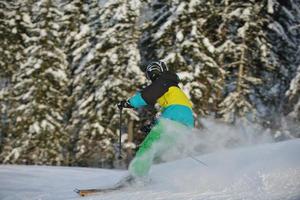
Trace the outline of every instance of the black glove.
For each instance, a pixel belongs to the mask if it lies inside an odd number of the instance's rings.
[[[147,134],[151,131],[152,127],[152,125],[150,124],[148,124],[140,128],[140,132],[141,131],[145,134]]]
[[[148,134],[156,124],[157,122],[157,120],[153,119],[155,120],[151,120],[150,123],[148,123],[144,126],[140,128],[140,132],[141,131],[146,134]]]
[[[117,104],[117,105],[119,109],[128,108],[133,108],[129,102],[127,101],[129,100],[123,100],[121,101]]]

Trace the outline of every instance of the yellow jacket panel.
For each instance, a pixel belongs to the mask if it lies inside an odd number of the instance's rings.
[[[180,88],[173,86],[171,87],[170,87],[166,93],[157,100],[160,106],[165,108],[171,105],[181,105],[186,106],[190,108],[192,108],[192,104],[188,98],[185,94]]]

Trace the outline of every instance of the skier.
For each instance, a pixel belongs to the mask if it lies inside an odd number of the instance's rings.
[[[129,171],[132,176],[136,178],[142,178],[147,176],[154,158],[158,157],[176,141],[176,138],[162,137],[164,133],[164,119],[175,121],[188,127],[194,127],[194,121],[192,109],[192,104],[185,94],[179,87],[179,79],[177,75],[169,70],[166,64],[162,61],[151,62],[147,67],[145,72],[147,79],[151,80],[151,84],[141,91],[136,92],[136,94],[128,100],[123,100],[116,105],[121,109],[124,108],[139,108],[148,105],[153,105],[157,102],[162,108],[162,112],[160,117],[142,143],[134,158],[129,165]],[[163,143],[160,148],[153,146],[159,142]]]

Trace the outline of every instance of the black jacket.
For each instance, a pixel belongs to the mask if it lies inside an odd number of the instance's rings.
[[[142,98],[145,100],[148,105],[154,105],[159,98],[165,93],[166,93],[171,86],[175,86],[178,87],[179,79],[179,78],[175,73],[169,72],[163,72],[157,79],[148,86],[141,91]]]

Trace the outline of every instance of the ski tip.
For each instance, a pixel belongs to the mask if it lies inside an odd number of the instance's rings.
[[[78,189],[74,189],[74,193],[75,192],[79,195],[83,197],[87,195],[87,193],[83,191]]]

